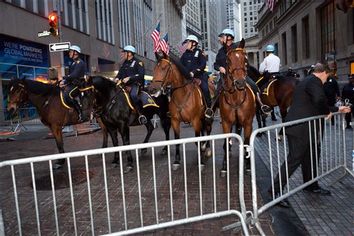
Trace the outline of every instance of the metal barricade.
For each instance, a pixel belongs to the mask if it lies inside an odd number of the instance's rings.
[[[5,161],[0,162],[0,196],[4,221],[5,233],[9,235],[47,235],[51,234],[64,235],[101,234],[124,235],[148,231],[215,218],[226,216],[234,216],[221,224],[227,224],[238,221],[244,235],[249,235],[245,221],[246,217],[246,210],[244,196],[243,156],[244,146],[241,137],[235,134],[226,134],[205,137],[191,138],[84,151]],[[227,151],[227,163],[228,173],[225,179],[219,176],[217,169],[221,169],[221,160],[216,160],[216,147],[222,146],[225,140],[228,144],[231,139],[238,144],[238,154],[241,158],[231,158]],[[135,162],[134,171],[126,174],[123,171],[123,164],[118,169],[106,165],[114,151],[119,153],[120,163],[126,162],[123,156],[127,151],[132,151]],[[182,168],[176,171],[172,171],[172,155],[175,144],[182,144]],[[199,148],[206,141],[210,141],[212,156],[203,171],[200,165],[202,154]],[[53,171],[53,160],[66,159],[66,166],[61,170]],[[167,146],[167,157],[156,154],[161,148]],[[142,157],[139,152],[143,149],[148,149],[149,154]]]
[[[330,120],[324,120],[325,116],[312,117],[295,121],[283,123],[255,130],[252,134],[250,140],[251,164],[252,197],[253,217],[252,222],[256,225],[259,232],[263,235],[262,230],[259,224],[259,216],[270,208],[286,198],[291,196],[315,182],[329,175],[338,170],[343,170],[344,174],[348,173],[353,176],[353,172],[349,169],[347,163],[352,150],[347,143],[345,132],[345,126],[344,115],[336,112],[333,116],[335,121],[332,125]],[[289,149],[286,136],[286,128],[300,123],[304,123],[308,124],[308,134],[310,139],[309,146],[311,162],[311,180],[304,183],[298,178],[296,182],[293,178],[289,178],[288,165],[287,161]],[[263,156],[267,160],[265,164],[270,172],[270,186],[269,190],[272,200],[260,207],[257,201],[256,161],[255,146],[256,148],[257,136],[260,134],[265,135],[268,146],[262,146]],[[277,175],[281,170],[281,164],[284,164],[285,176],[286,180],[281,178],[281,174]],[[279,181],[279,186],[275,186],[275,178]],[[275,191],[275,187],[279,187],[279,192]],[[287,184],[282,188],[282,182]]]

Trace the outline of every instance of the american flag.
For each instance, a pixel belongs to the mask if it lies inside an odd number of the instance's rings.
[[[160,40],[159,44],[159,48],[168,55],[169,53],[170,47],[169,49],[168,40],[168,33],[166,33],[164,37]]]
[[[267,0],[267,4],[266,2],[268,9],[269,7],[270,11],[273,11],[275,3],[275,0]]]
[[[151,36],[153,40],[153,51],[156,52],[159,50],[160,44],[159,45],[160,37],[160,21],[152,33]]]

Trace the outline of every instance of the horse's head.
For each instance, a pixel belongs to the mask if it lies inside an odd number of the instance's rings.
[[[10,113],[12,115],[17,111],[18,107],[26,101],[28,100],[28,95],[25,88],[25,80],[23,79],[12,79],[9,84],[10,89],[8,94],[9,98],[8,102],[7,109]]]
[[[245,79],[247,75],[247,58],[246,53],[244,48],[245,44],[245,40],[243,38],[236,49],[230,49],[227,53],[227,66],[226,71],[227,75],[226,77],[227,79],[226,84],[227,84],[231,83],[233,87],[235,87],[240,90],[244,89],[246,85]]]
[[[164,52],[162,56],[157,54],[156,55],[158,61],[154,68],[153,73],[153,78],[148,88],[148,90],[151,94],[155,94],[159,92],[160,91],[164,92],[167,86],[171,84],[172,80],[173,65],[168,56]]]

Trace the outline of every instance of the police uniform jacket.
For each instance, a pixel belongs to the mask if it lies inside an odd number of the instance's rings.
[[[79,58],[75,60],[74,61],[70,66],[69,69],[69,76],[68,74],[65,78],[65,82],[68,83],[74,83],[85,76],[86,67],[86,63],[80,58]]]
[[[327,98],[328,105],[334,105],[336,101],[336,97],[339,96],[340,96],[338,83],[337,82],[335,77],[333,76],[329,76],[327,80],[324,84],[323,86],[325,94]]]
[[[225,45],[219,49],[218,54],[217,52],[216,59],[214,65],[214,69],[218,71],[220,67],[224,67],[226,70],[227,62],[227,51],[231,49],[236,49],[238,47],[239,43],[238,41],[237,43],[233,43],[228,47]]]
[[[354,85],[353,83],[349,83],[347,84],[343,87],[342,94],[342,98],[345,99],[349,99],[350,103],[353,104],[354,104]]]
[[[116,77],[120,80],[124,79],[124,78],[128,77],[130,78],[128,82],[126,83],[127,85],[136,84],[140,86],[144,85],[144,80],[145,70],[142,62],[138,59],[134,57],[130,60],[125,60],[120,69]]]
[[[323,85],[321,80],[314,75],[312,73],[303,80],[299,82],[294,91],[292,103],[290,107],[289,111],[286,117],[285,116],[285,121],[292,121],[309,117],[321,115],[326,115],[332,112],[338,111],[338,107],[328,106],[326,97],[323,89]],[[291,136],[303,138],[304,141],[309,141],[308,122],[297,124],[286,129],[286,134]],[[317,127],[317,133],[319,130]]]
[[[180,60],[181,62],[188,72],[188,73],[192,72],[193,73],[195,78],[202,78],[206,64],[206,58],[203,54],[201,50],[199,48],[195,48],[192,50],[186,50],[183,54]]]

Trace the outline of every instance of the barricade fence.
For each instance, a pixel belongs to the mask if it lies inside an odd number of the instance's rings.
[[[344,174],[347,173],[353,177],[353,170],[347,167],[352,165],[352,160],[351,155],[353,147],[346,139],[344,114],[336,113],[333,116],[334,122],[332,125],[330,120],[326,120],[324,116],[313,117],[285,123],[271,126],[255,130],[251,135],[249,152],[251,153],[251,173],[253,218],[252,222],[256,225],[258,229],[262,232],[259,222],[259,216],[270,208],[286,198],[293,195],[306,187],[338,170],[342,170]],[[293,176],[289,178],[291,168],[288,164],[289,152],[288,138],[284,138],[289,127],[299,124],[305,124],[309,127],[307,133],[302,134],[305,140],[307,135],[309,139],[308,145],[301,148],[309,150],[310,156],[310,160],[304,165],[310,165],[311,173],[310,181],[304,182],[300,171],[294,172]],[[257,155],[262,155],[263,163],[264,161],[269,172],[269,193],[272,200],[261,207],[257,199],[256,162]],[[262,145],[257,140],[262,133],[261,138],[266,140],[267,145],[263,145],[257,148],[262,150],[262,153],[256,153],[256,146]],[[304,150],[296,150],[301,153]],[[302,162],[298,169],[304,163]]]
[[[246,209],[244,197],[244,187],[243,162],[244,146],[241,137],[235,134],[227,134],[204,137],[191,138],[84,151],[4,161],[0,163],[0,177],[1,199],[4,224],[4,230],[7,235],[58,235],[105,234],[124,235],[159,229],[209,219],[222,217],[222,226],[237,222],[241,228],[244,235],[249,235],[245,221],[246,217]],[[233,148],[234,156],[227,145],[227,167],[228,171],[226,177],[219,177],[219,171],[222,166],[222,160],[223,154],[220,150],[224,142],[229,143],[230,139],[234,143]],[[200,164],[204,153],[199,149],[204,141],[210,141],[210,148],[213,153],[203,170]],[[182,164],[180,169],[173,171],[171,166],[174,160],[174,144],[181,144]],[[127,151],[132,151],[134,159],[134,172],[124,173],[125,155]],[[118,152],[121,165],[117,169],[109,165],[114,152]],[[53,161],[64,158],[67,162],[63,169],[53,171]],[[158,155],[158,152],[167,145],[167,156]],[[147,149],[147,153],[143,156],[139,153],[143,149]],[[237,156],[243,158],[231,158]]]

